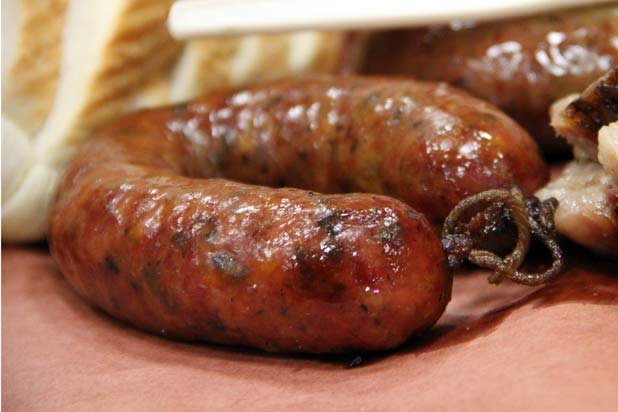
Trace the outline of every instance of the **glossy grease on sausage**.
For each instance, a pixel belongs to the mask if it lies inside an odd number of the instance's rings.
[[[545,168],[528,136],[494,108],[443,85],[422,84],[406,81],[356,78],[334,79],[325,78],[271,84],[232,94],[211,96],[187,105],[138,112],[119,120],[81,148],[69,167],[50,210],[50,250],[71,286],[82,296],[113,315],[145,329],[178,338],[258,347],[269,351],[336,352],[388,349],[434,324],[449,300],[451,285],[439,239],[429,221],[402,201],[374,194],[329,195],[290,188],[274,188],[249,184],[290,185],[326,192],[357,189],[398,195],[411,203],[419,194],[428,197],[421,205],[436,208],[434,219],[466,192],[515,183],[533,188],[541,184]],[[468,186],[445,191],[458,179]],[[454,162],[467,173],[459,177]]]
[[[404,201],[426,215],[438,227],[450,210],[463,198],[487,189],[509,187],[515,183],[528,192],[534,191],[547,181],[548,171],[534,142],[526,132],[495,107],[444,84],[373,78],[348,77],[344,78],[320,78],[279,82],[228,95],[209,96],[173,111],[165,110],[129,121],[143,123],[153,134],[164,125],[172,132],[185,135],[203,155],[205,159],[193,173],[200,176],[221,176],[234,180],[261,185],[298,187],[327,193],[366,192],[389,195]]]
[[[450,27],[388,31],[377,34],[369,40],[361,69],[361,73],[409,75],[424,80],[447,81],[499,106],[527,129],[548,152],[567,151],[567,145],[556,138],[549,124],[548,108],[554,101],[572,93],[578,93],[618,62],[618,7],[614,2],[606,5],[560,11],[535,16],[477,24],[455,24]]]

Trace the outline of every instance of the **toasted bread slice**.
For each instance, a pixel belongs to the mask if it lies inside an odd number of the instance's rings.
[[[39,149],[44,151],[58,144],[73,144],[90,135],[95,129],[127,109],[132,95],[148,81],[150,73],[157,73],[162,67],[171,65],[180,48],[167,32],[165,21],[172,0],[101,0],[79,1],[73,0],[68,5],[62,44],[61,70],[56,97],[50,114],[37,138]]]
[[[61,55],[61,36],[67,0],[2,0],[2,102],[3,112],[14,121],[16,125],[30,135],[34,134],[42,125],[52,106],[59,74]]]
[[[1,177],[2,185],[2,202],[4,205],[10,197],[18,188],[32,162],[32,147],[28,133],[24,130],[12,120],[3,114],[2,117],[1,139],[2,149]]]
[[[335,73],[339,68],[340,60],[346,37],[343,32],[299,32],[290,36],[288,64],[289,68],[293,74],[312,73]]]
[[[73,150],[69,147],[59,147],[47,152],[43,155],[37,151],[28,134],[9,118],[2,116],[2,242],[22,242],[40,240],[45,234],[47,222],[47,206],[52,197],[58,180]]]
[[[181,102],[211,91],[240,87],[248,84],[295,74],[318,73],[329,73],[334,71],[338,62],[344,38],[342,33],[302,32],[302,33],[238,37],[221,39],[208,39],[192,41],[185,47],[172,75],[170,86],[170,98],[172,102]]]

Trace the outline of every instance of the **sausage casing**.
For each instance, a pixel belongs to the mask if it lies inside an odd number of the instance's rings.
[[[290,188],[275,188],[253,185],[291,185],[326,192],[357,189],[398,194],[405,188],[427,188],[402,199],[410,201],[421,192],[432,198],[419,203],[441,209],[431,215],[440,216],[444,204],[488,186],[517,183],[530,188],[540,185],[546,171],[529,137],[496,109],[444,85],[420,84],[408,81],[354,78],[334,79],[325,78],[270,84],[231,94],[210,96],[187,105],[138,112],[119,120],[83,146],[69,166],[50,211],[49,248],[69,283],[85,298],[110,313],[140,327],[174,337],[256,347],[271,351],[334,352],[386,349],[431,326],[442,313],[450,297],[451,280],[439,239],[428,219],[398,199],[374,194],[325,194]],[[468,175],[449,169],[456,160]],[[425,176],[406,176],[424,165]],[[457,181],[472,183],[460,189],[453,184]],[[434,193],[452,185],[453,192]]]
[[[567,151],[567,145],[558,140],[549,125],[548,107],[556,100],[572,93],[578,93],[618,62],[618,7],[614,4],[582,8],[534,16],[472,25],[458,24],[447,27],[424,29],[388,31],[371,36],[360,72],[372,74],[411,75],[418,79],[449,82],[499,106],[526,128],[548,152]]]
[[[164,128],[187,137],[206,160],[195,166],[194,175],[223,177],[252,184],[303,188],[325,193],[366,192],[393,196],[411,205],[439,226],[450,210],[463,198],[487,189],[519,185],[527,192],[533,192],[548,180],[548,171],[534,142],[526,132],[495,107],[445,84],[358,77],[331,78],[330,77],[278,82],[235,93],[210,96],[171,111],[166,109],[123,122],[142,122],[150,134]]]

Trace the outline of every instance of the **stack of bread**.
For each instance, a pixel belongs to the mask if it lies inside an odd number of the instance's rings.
[[[259,81],[301,73],[331,72],[336,69],[343,41],[343,34],[310,32],[177,42],[169,36],[165,23],[172,0],[2,0],[2,240],[6,242],[38,241],[44,238],[47,222],[47,206],[65,166],[75,147],[93,134],[95,130],[124,112],[143,107],[176,103],[214,90],[237,87]]]

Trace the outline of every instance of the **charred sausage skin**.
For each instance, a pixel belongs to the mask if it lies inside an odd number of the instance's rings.
[[[618,6],[614,4],[575,9],[528,17],[478,24],[463,24],[437,28],[387,31],[371,37],[360,69],[362,73],[409,75],[422,80],[447,81],[499,106],[527,129],[547,152],[568,151],[568,146],[556,138],[549,124],[548,107],[556,100],[572,93],[579,93],[597,78],[618,63]]]
[[[291,185],[326,192],[357,189],[400,195],[397,190],[414,187],[415,182],[389,174],[388,164],[400,173],[418,173],[402,159],[427,165],[429,174],[454,166],[432,164],[469,145],[460,161],[466,172],[484,177],[461,190],[439,194],[421,204],[438,205],[471,191],[514,182],[532,189],[542,182],[545,168],[528,136],[494,108],[444,86],[393,80],[349,78],[309,80],[272,84],[233,94],[211,96],[188,105],[138,112],[119,120],[81,148],[67,170],[51,208],[49,235],[51,252],[72,288],[92,303],[138,327],[177,338],[258,347],[269,351],[314,353],[376,350],[396,347],[412,335],[433,325],[450,299],[451,279],[437,235],[427,218],[399,200],[375,194],[330,195],[289,188],[273,188],[248,184]],[[429,185],[440,178],[427,175],[422,185]],[[508,166],[486,158],[491,153]],[[341,176],[354,180],[342,184]],[[477,147],[485,141],[490,149]]]

